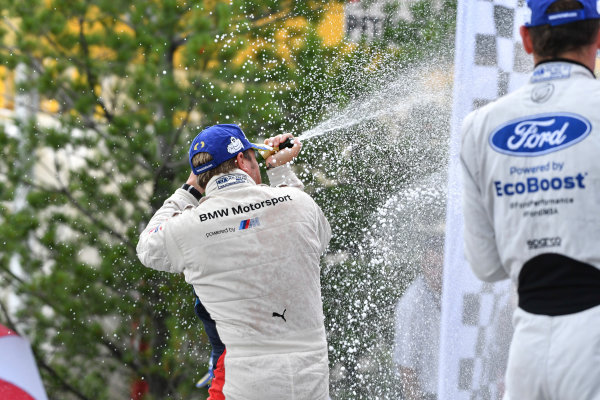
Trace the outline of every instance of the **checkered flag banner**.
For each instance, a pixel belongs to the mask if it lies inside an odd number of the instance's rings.
[[[522,0],[459,0],[456,37],[454,89],[447,208],[446,233],[440,348],[439,389],[439,400],[502,399],[504,374],[512,330],[510,320],[516,297],[508,280],[491,285],[479,281],[473,274],[464,257],[461,187],[461,175],[459,162],[460,130],[463,119],[470,112],[523,85],[533,67],[533,60],[523,49],[518,29],[527,20],[529,11]]]

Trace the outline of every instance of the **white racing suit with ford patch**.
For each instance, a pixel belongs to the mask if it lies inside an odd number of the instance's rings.
[[[464,121],[461,154],[464,187],[465,253],[471,267],[480,280],[494,281],[510,277],[517,286],[520,303],[513,318],[515,329],[508,362],[506,398],[514,400],[559,399],[600,400],[600,84],[589,69],[577,63],[556,60],[539,64],[535,69],[529,83],[518,90],[470,114]]]
[[[179,188],[155,214],[140,237],[137,249],[138,257],[145,266],[159,270],[184,274],[186,281],[192,285],[206,312],[215,323],[217,333],[225,348],[216,365],[215,377],[209,390],[210,399],[328,399],[328,357],[320,288],[320,257],[325,251],[331,236],[330,226],[321,210],[311,197],[302,191],[303,186],[287,165],[267,171],[272,187],[256,184],[249,175],[239,170],[212,178],[206,188],[206,196],[198,202],[193,195]]]

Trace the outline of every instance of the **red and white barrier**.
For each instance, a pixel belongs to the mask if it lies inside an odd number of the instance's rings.
[[[0,400],[47,400],[47,396],[38,370],[35,361],[29,342],[11,330],[0,324]]]

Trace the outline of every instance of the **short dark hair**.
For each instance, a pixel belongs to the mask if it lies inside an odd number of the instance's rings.
[[[222,163],[216,167],[207,171],[197,175],[197,182],[200,187],[204,189],[211,178],[217,175],[226,173],[238,168],[236,162],[237,154],[236,156]],[[213,158],[208,152],[202,152],[196,154],[192,159],[192,163],[194,167],[210,162]],[[245,159],[251,160],[250,152],[255,151],[252,149],[248,149],[242,153]]]
[[[600,20],[594,19],[588,20],[578,21],[556,26],[545,25],[528,28],[532,42],[534,54],[542,58],[555,58],[566,52],[581,50],[581,48],[595,43],[600,27]],[[558,0],[548,7],[546,14],[556,13],[556,12],[582,9],[583,5],[577,0]]]

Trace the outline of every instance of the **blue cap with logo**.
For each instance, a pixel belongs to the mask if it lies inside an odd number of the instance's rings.
[[[573,22],[591,19],[600,19],[600,0],[577,0],[584,7],[581,9],[573,10],[569,10],[546,14],[548,7],[558,0],[527,0],[527,4],[531,12],[531,18],[529,22],[525,23],[525,27],[532,27],[544,25],[549,25],[553,26],[565,24]]]
[[[226,161],[234,157],[239,153],[252,148],[257,149],[270,150],[269,146],[259,145],[249,142],[240,127],[234,124],[219,124],[205,129],[197,135],[190,146],[189,155],[189,159],[190,165],[194,174],[198,175],[214,168]],[[203,152],[209,153],[212,157],[212,160],[204,164],[194,167],[192,161],[193,157],[197,154]]]

